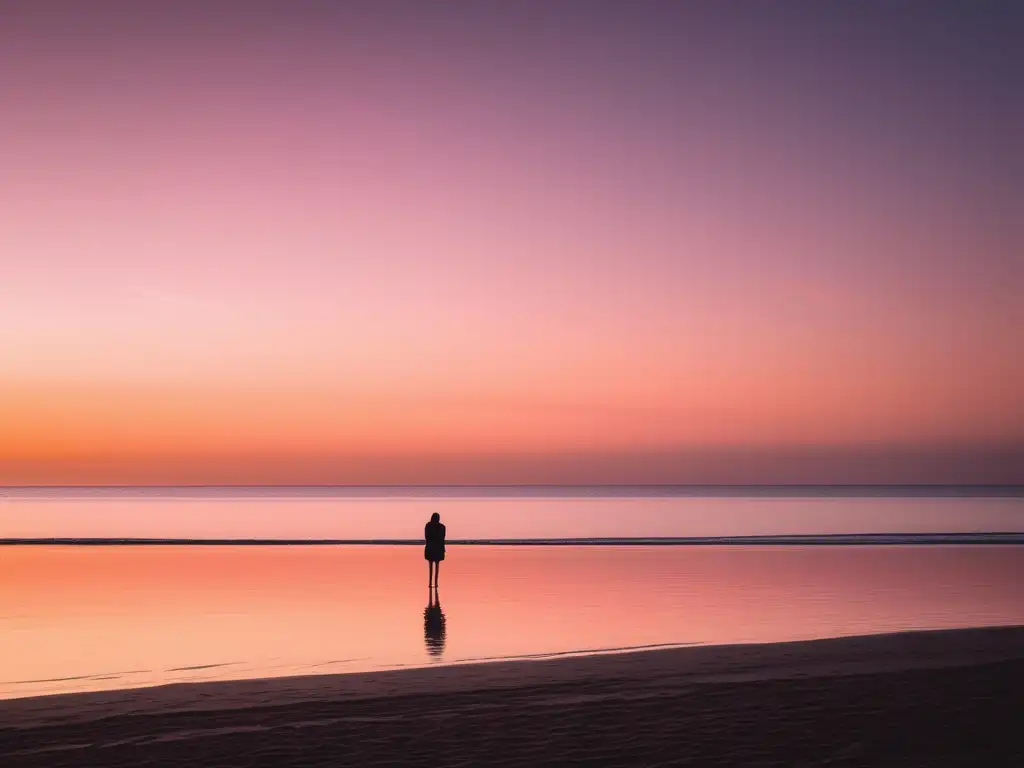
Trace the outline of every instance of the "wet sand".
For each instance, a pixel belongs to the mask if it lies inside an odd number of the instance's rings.
[[[212,766],[491,765],[1024,765],[1024,740],[1020,739],[1019,708],[1024,672],[1024,627],[905,633],[763,645],[710,646],[534,661],[517,661],[342,675],[174,685],[121,691],[47,696],[0,702],[0,764],[7,766],[58,766],[207,765]]]

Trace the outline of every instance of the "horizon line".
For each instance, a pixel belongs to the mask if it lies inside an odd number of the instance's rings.
[[[1019,488],[1024,489],[1024,483],[942,482],[938,483],[894,482],[886,483],[848,482],[752,483],[271,483],[162,483],[156,484],[114,483],[92,484],[0,484],[0,490],[87,489],[187,489],[249,488],[283,489],[296,488],[319,489],[335,489],[484,488],[502,489],[507,488],[651,488],[660,489],[745,488]]]
[[[112,485],[0,485],[0,498],[27,498],[60,494],[91,496],[106,494],[127,496],[165,493],[170,496],[187,497],[205,493],[256,495],[261,493],[287,495],[290,491],[327,497],[333,494],[352,497],[380,495],[395,496],[405,494],[412,497],[472,496],[476,494],[491,496],[507,496],[668,497],[768,497],[791,496],[907,497],[1024,498],[1024,484],[1008,483],[758,483],[732,484],[605,484],[256,484]]]
[[[843,483],[821,482],[781,483],[747,483],[179,483],[175,484],[157,483],[35,484],[0,484],[0,488],[41,488],[58,487],[71,488],[138,487],[142,488],[179,487],[341,487],[490,487],[744,487],[805,486],[978,486],[1004,485],[1024,487],[1024,483],[959,483],[955,482],[927,483],[896,482],[888,483],[871,483],[859,482]]]

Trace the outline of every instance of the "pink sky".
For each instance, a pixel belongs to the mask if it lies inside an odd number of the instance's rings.
[[[1024,481],[1014,459],[978,471],[979,458],[1024,445],[1024,279],[1019,184],[1004,164],[1020,147],[1004,75],[984,53],[1003,42],[995,22],[975,41],[925,13],[910,40],[867,48],[863,30],[814,16],[778,37],[778,22],[765,16],[737,26],[709,11],[557,12],[539,6],[399,16],[302,1],[277,14],[184,3],[175,11],[114,4],[57,15],[28,6],[5,19],[0,39],[4,124],[0,181],[0,484],[244,482],[631,482],[639,456],[704,452],[749,456],[741,466],[704,473],[733,482],[772,480],[770,457],[821,446],[845,456],[828,480],[858,476],[862,455],[943,453],[945,470],[896,472],[892,479]],[[660,482],[707,482],[675,460],[648,474]],[[794,463],[777,478],[822,481]],[[483,456],[487,468],[462,472],[451,464]]]

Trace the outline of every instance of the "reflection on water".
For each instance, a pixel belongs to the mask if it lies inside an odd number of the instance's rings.
[[[575,651],[673,644],[762,642],[923,628],[1024,624],[1018,574],[1024,571],[1024,546],[834,547],[469,547],[452,545],[447,559],[444,613],[437,592],[423,600],[421,547],[13,547],[0,550],[0,697],[205,680],[345,672],[476,659],[548,655]],[[456,632],[448,631],[451,616],[458,616]],[[414,619],[423,616],[423,635]]]
[[[445,615],[442,611],[437,587],[429,589],[428,604],[424,611],[424,634],[427,653],[432,657],[439,659],[443,654],[444,650],[446,631]]]

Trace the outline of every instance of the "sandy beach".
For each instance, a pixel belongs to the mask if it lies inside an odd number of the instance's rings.
[[[763,645],[710,646],[528,661],[514,661],[342,675],[174,685],[121,691],[47,696],[0,702],[0,754],[4,766],[224,765],[243,766],[550,764],[637,765],[1024,765],[1024,745],[1018,737],[1020,692],[1024,677],[1024,627],[904,633]]]

